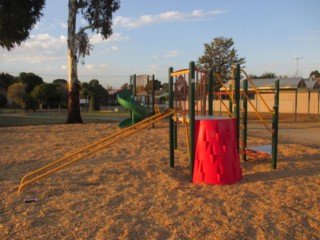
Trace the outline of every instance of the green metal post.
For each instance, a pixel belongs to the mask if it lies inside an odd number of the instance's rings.
[[[235,104],[236,108],[235,112],[236,122],[236,129],[237,145],[237,149],[239,153],[239,141],[240,117],[240,64],[237,64],[235,78]]]
[[[152,104],[153,114],[155,112],[154,108],[155,104],[155,77],[156,76],[152,75]]]
[[[245,97],[243,97],[243,107],[242,122],[243,126],[242,135],[242,143],[243,141],[242,150],[243,154],[242,155],[242,160],[245,161],[247,160],[247,156],[245,152],[246,151],[247,143],[247,104],[247,98]],[[243,82],[243,90],[244,94],[247,94],[248,92],[248,81],[246,78]]]
[[[134,74],[133,76],[133,80],[132,95],[135,96],[136,96],[136,74]]]
[[[154,115],[155,113],[155,77],[153,73],[152,78],[152,108],[151,115]],[[155,125],[155,124],[153,124],[152,126],[154,129]]]
[[[232,108],[233,102],[233,98],[232,100],[229,96],[229,112],[232,113],[233,113],[233,106]],[[229,92],[230,94],[233,90],[233,87],[231,83],[229,86]],[[233,97],[233,94],[232,95]]]
[[[174,167],[174,122],[172,117],[169,117],[169,133],[170,153],[170,167]],[[169,69],[168,79],[169,77],[169,108],[172,109],[173,109],[174,104],[173,103],[173,78],[171,75],[172,71],[173,73],[173,69],[171,66]]]
[[[174,124],[174,149],[177,149],[178,147],[178,136],[177,138],[178,134],[178,124]]]
[[[213,116],[213,86],[214,82],[213,73],[212,69],[208,71],[208,114],[209,116]]]
[[[274,108],[273,106],[274,111],[272,121],[272,127],[273,131],[272,136],[272,168],[275,169],[277,168],[277,155],[278,149],[278,128],[279,110],[279,80],[276,80],[275,84],[275,88],[276,92],[274,102]]]
[[[195,150],[195,61],[194,63],[193,61],[189,63],[189,133],[190,153],[189,152],[190,160],[190,179],[192,183],[192,181],[194,164]]]

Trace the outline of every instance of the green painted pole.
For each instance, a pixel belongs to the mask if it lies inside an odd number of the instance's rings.
[[[242,148],[242,152],[243,152],[242,156],[242,160],[245,161],[247,160],[247,156],[245,152],[246,151],[247,143],[247,120],[248,112],[247,105],[248,107],[247,98],[245,97],[243,97],[243,115],[242,113],[243,119],[243,123],[242,140],[243,143]],[[243,91],[247,96],[248,92],[248,81],[246,78],[243,82]]]
[[[174,149],[177,149],[178,147],[178,136],[177,138],[178,134],[178,124],[174,124]]]
[[[132,97],[132,102],[134,102],[136,94],[136,74],[135,74],[133,75],[132,76],[132,85],[131,89]],[[132,120],[132,124],[135,124],[135,120],[134,118],[133,111],[130,110],[130,115]],[[130,81],[131,83],[131,80]]]
[[[233,98],[232,100],[229,96],[229,112],[232,113],[233,113]],[[229,92],[231,93],[233,91],[233,87],[231,83],[229,86]]]
[[[190,151],[189,155],[190,159],[190,179],[192,183],[192,181],[194,164],[195,150],[195,61],[194,63],[193,61],[189,63],[189,135]]]
[[[237,147],[238,153],[239,151],[239,144],[240,126],[240,64],[237,64],[235,78],[235,104],[236,108],[235,109],[236,127]]]
[[[152,78],[152,108],[151,115],[154,115],[155,113],[155,77],[153,73]],[[154,129],[155,125],[155,124],[153,124],[152,126]]]
[[[275,169],[277,168],[277,161],[278,143],[278,128],[279,110],[279,80],[276,80],[275,83],[275,88],[276,92],[274,101],[274,105],[273,109],[274,111],[272,119],[272,127],[273,131],[272,138],[272,168]]]
[[[174,129],[174,122],[172,117],[169,117],[169,133],[170,153],[170,167],[174,167]],[[173,68],[171,67],[170,66],[168,75],[169,83],[169,108],[172,109],[173,109],[174,104],[173,103],[173,78],[171,75],[172,71],[173,73]]]
[[[208,114],[209,116],[213,116],[213,88],[214,80],[213,73],[212,69],[208,71]]]

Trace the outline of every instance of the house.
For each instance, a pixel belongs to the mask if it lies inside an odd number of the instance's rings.
[[[119,105],[118,101],[117,96],[120,92],[125,91],[122,89],[110,89],[112,90],[108,90],[108,98],[107,105],[110,106],[115,106]]]
[[[283,89],[290,90],[288,89],[306,88],[307,86],[304,79],[298,78],[280,78],[279,81],[280,89],[285,90]],[[251,80],[253,84],[258,90],[262,91],[267,90],[271,90],[275,88],[275,82],[278,78],[267,78],[265,79],[251,79]],[[248,82],[248,90],[254,90],[254,88],[250,82],[249,80]],[[232,84],[233,84],[233,80],[229,80],[225,85],[228,89],[231,83]],[[225,87],[221,87],[223,88],[220,88],[220,91],[225,91]],[[240,84],[240,88],[242,88],[242,84],[243,80],[241,80]]]

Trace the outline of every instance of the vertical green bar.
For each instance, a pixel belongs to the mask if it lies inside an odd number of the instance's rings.
[[[174,167],[174,122],[172,117],[170,115],[169,120],[169,132],[170,154],[170,167]],[[173,69],[171,66],[169,69],[168,80],[169,78],[169,108],[172,109],[173,109],[174,104],[173,103],[173,78],[171,75],[172,71],[173,73]]]
[[[155,107],[154,109],[155,105],[155,77],[156,76],[152,75],[152,112],[154,115],[155,111]]]
[[[135,96],[136,94],[136,74],[134,74],[133,76],[133,80],[132,95]]]
[[[178,147],[178,136],[177,138],[178,134],[178,124],[175,123],[174,126],[174,149],[177,149]]]
[[[152,80],[152,106],[151,115],[154,115],[155,113],[155,77],[153,73],[152,77],[151,82]],[[155,124],[153,124],[152,126],[154,129],[155,125]]]
[[[190,179],[192,183],[192,181],[194,164],[195,150],[195,61],[194,63],[193,61],[189,63],[189,132],[190,152],[189,154],[190,158]]]
[[[233,98],[232,100],[229,96],[229,112],[232,113],[233,113],[233,106],[232,108],[233,102]],[[229,86],[229,92],[230,94],[233,90],[233,87],[231,83]],[[233,94],[232,95],[233,97]]]
[[[273,131],[272,138],[272,168],[275,169],[277,168],[277,164],[278,140],[278,128],[279,110],[279,80],[276,80],[275,84],[275,88],[276,92],[274,102],[274,108],[273,106],[274,111],[272,121],[272,127]]]
[[[240,117],[240,64],[237,64],[235,78],[235,102],[236,108],[235,112],[236,122],[236,129],[237,145],[237,149],[239,153],[239,141]]]
[[[247,142],[247,104],[247,98],[245,97],[243,97],[243,113],[242,117],[243,123],[242,121],[243,126],[242,135],[242,143],[243,141],[242,148],[242,152],[243,152],[242,156],[242,160],[245,161],[247,160],[247,156],[245,150],[246,152]],[[243,82],[243,90],[244,94],[248,95],[248,81],[246,78]]]
[[[213,116],[213,80],[214,82],[213,76],[213,72],[211,68],[208,72],[208,114],[209,116]]]
[[[136,74],[133,75],[133,80],[132,95],[132,102],[136,101],[135,100],[136,92]],[[135,117],[133,113],[134,112],[130,110],[131,120],[132,118],[132,124],[135,124]]]

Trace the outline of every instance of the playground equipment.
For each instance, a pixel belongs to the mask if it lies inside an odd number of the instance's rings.
[[[143,75],[137,86],[137,76],[133,75],[131,82],[133,94],[126,92],[120,93],[119,102],[132,111],[132,118],[120,124],[128,127],[81,149],[57,160],[24,176],[21,181],[18,193],[26,186],[97,152],[169,116],[170,162],[170,167],[174,167],[174,151],[177,147],[177,128],[181,123],[185,126],[190,166],[190,173],[191,181],[195,183],[230,184],[240,181],[242,177],[239,154],[247,155],[249,151],[247,147],[247,107],[248,103],[254,108],[248,96],[248,80],[259,98],[263,99],[250,79],[244,71],[240,69],[240,65],[233,69],[234,87],[227,88],[219,76],[211,71],[206,71],[196,68],[194,62],[190,62],[189,68],[173,72],[173,68],[169,68],[169,108],[162,113],[154,104],[154,82],[150,83],[150,78]],[[230,118],[213,117],[213,85],[215,77],[224,87],[230,99],[229,110]],[[279,81],[275,82],[275,98],[273,110],[269,109],[273,115],[271,128],[269,128],[257,110],[256,113],[260,120],[272,134],[272,166],[275,170],[277,165],[278,119]],[[140,104],[133,101],[134,97],[148,96],[147,108],[143,108]],[[148,91],[153,88],[152,111],[153,116],[149,111],[149,95],[144,95],[143,91]],[[243,90],[240,92],[240,75],[241,71],[248,78],[243,81]],[[240,95],[244,96],[242,102],[244,108],[240,107]],[[240,141],[240,129],[242,129],[242,141]],[[256,153],[261,150],[250,150]],[[243,114],[241,119],[240,110]],[[245,162],[246,157],[242,157]],[[239,123],[242,118],[242,124]]]
[[[239,64],[234,68],[232,74],[234,81],[234,86],[227,89],[219,75],[215,74],[211,71],[206,71],[196,68],[194,62],[190,62],[189,69],[184,69],[173,72],[173,68],[169,68],[169,107],[175,110],[174,115],[169,124],[170,128],[170,166],[174,167],[174,150],[177,146],[177,124],[184,124],[186,129],[190,166],[190,171],[191,181],[196,182],[218,183],[219,184],[236,182],[241,179],[241,171],[239,163],[239,153],[243,155],[243,160],[246,161],[246,155],[250,153],[247,147],[247,107],[248,103],[252,105],[247,93],[247,83],[250,79],[244,71],[240,69]],[[230,100],[228,110],[230,117],[233,117],[233,123],[228,123],[227,119],[219,119],[213,116],[213,85],[216,78],[225,88]],[[277,80],[275,90],[275,103],[272,111],[273,117],[272,128],[269,128],[260,114],[256,111],[260,120],[272,134],[272,167],[276,169],[277,157],[278,119],[278,113],[279,83]],[[242,93],[240,90],[240,72],[246,75],[248,80],[244,80],[244,85]],[[231,152],[231,162],[225,165],[225,163],[230,157],[225,156]],[[256,90],[256,94],[262,99],[261,95],[250,81],[251,85]],[[251,150],[251,153],[258,154],[260,149]],[[241,94],[243,96],[242,103],[244,107],[240,107]],[[235,139],[232,144],[232,140],[227,143],[227,139]],[[198,157],[205,152],[207,156]],[[242,138],[240,138],[240,129],[242,129]],[[230,174],[226,174],[230,169],[232,170]],[[242,119],[239,112],[242,111]],[[205,121],[211,120],[210,124]],[[204,165],[209,166],[206,170]],[[203,129],[198,127],[204,125]],[[224,139],[218,141],[215,139]]]
[[[145,119],[131,126],[121,130],[115,133],[92,144],[82,148],[77,151],[67,155],[49,164],[30,173],[25,175],[21,180],[20,187],[19,185],[18,194],[26,186],[51,174],[70,165],[71,164],[79,161],[107,147],[117,142],[122,139],[131,135],[159,121],[172,115],[174,111],[169,109],[163,112],[160,112]]]
[[[131,92],[127,91],[121,92],[118,96],[118,101],[125,109],[130,110],[131,117],[120,122],[119,127],[122,128],[130,126],[146,118],[154,113],[155,103],[154,105],[155,99],[155,84],[154,75],[151,76],[146,74],[138,75],[135,74],[130,76],[130,82]]]
[[[239,135],[238,148],[242,156],[243,161],[247,161],[247,156],[254,158],[263,157],[261,158],[272,157],[272,168],[275,169],[277,162],[278,129],[279,107],[279,80],[276,80],[274,90],[267,92],[270,94],[274,94],[274,104],[273,108],[269,107],[262,95],[246,72],[238,66],[233,69],[235,82],[227,88],[220,78],[217,78],[225,91],[224,93],[219,93],[220,95],[224,94],[229,96],[229,109],[223,104],[230,116],[235,115],[238,122],[237,125],[239,126],[237,135]],[[247,132],[248,126],[247,122],[248,118],[248,103],[260,121],[264,126],[272,135],[272,145],[268,145],[253,147],[247,147]],[[270,127],[254,105],[249,96],[248,87],[248,83],[250,83],[251,90],[251,94],[255,94],[261,101],[267,111],[272,114],[272,126]],[[242,91],[241,88],[240,73],[244,74],[245,78],[242,82]],[[240,138],[239,132],[242,131],[242,138]],[[240,102],[242,96],[242,108]],[[240,116],[240,111],[242,112],[242,116]],[[239,149],[239,145],[241,145],[241,149]]]
[[[148,109],[140,104],[140,103],[134,101],[134,98],[132,94],[127,90],[126,90],[120,93],[117,96],[119,104],[123,106],[126,109],[131,111],[131,116],[132,117],[125,119],[119,123],[119,128],[124,128],[132,125],[148,117]]]

